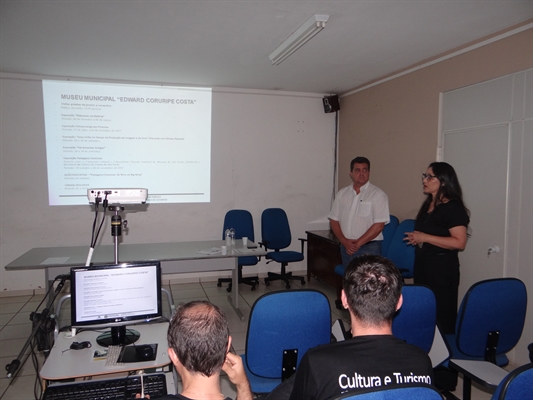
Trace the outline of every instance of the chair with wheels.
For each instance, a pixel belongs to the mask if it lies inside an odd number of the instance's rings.
[[[403,303],[393,319],[392,330],[394,336],[410,344],[416,345],[421,348],[427,353],[430,353],[435,335],[436,319],[436,302],[434,294],[428,287],[419,285],[405,285],[402,290]]]
[[[331,341],[331,311],[327,297],[319,291],[308,289],[301,290],[278,291],[265,294],[256,300],[251,309],[246,340],[245,354],[241,355],[253,393],[269,393],[284,379],[294,372],[302,357],[308,349]]]
[[[290,287],[290,280],[300,280],[301,284],[305,284],[305,280],[303,276],[298,276],[292,275],[292,272],[286,272],[286,268],[289,263],[303,261],[304,259],[304,243],[307,239],[299,238],[301,245],[301,252],[287,250],[283,250],[290,246],[292,239],[288,218],[284,210],[279,208],[270,208],[264,210],[261,217],[262,242],[259,244],[264,247],[267,252],[266,257],[269,261],[267,263],[274,261],[281,264],[281,273],[268,272],[268,277],[265,278],[265,285],[269,286],[271,281],[278,280],[284,281],[288,290]]]
[[[375,388],[359,390],[355,393],[351,393],[349,392],[333,398],[332,400],[443,400],[443,397],[435,387],[431,385],[422,383],[413,384],[397,385],[393,387],[382,386]]]
[[[381,255],[386,257],[396,230],[399,225],[399,221],[397,217],[393,215],[390,215],[390,219],[389,223],[385,225],[382,232],[383,238],[381,245]]]
[[[251,214],[248,210],[235,209],[227,212],[225,216],[223,227],[223,240],[224,238],[224,232],[228,229],[233,228],[235,231],[235,238],[240,239],[243,237],[248,237],[249,241],[255,242],[254,234],[253,219]],[[258,264],[259,259],[255,256],[245,256],[241,257],[238,257],[238,283],[243,283],[251,286],[251,290],[255,290],[256,285],[260,282],[258,276],[244,277],[242,275],[242,270],[243,266],[252,266]],[[229,282],[227,289],[227,292],[231,292],[232,288],[232,278],[219,278],[217,285],[219,288],[225,282]]]

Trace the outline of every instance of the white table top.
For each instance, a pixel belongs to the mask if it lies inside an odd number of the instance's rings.
[[[487,361],[486,361],[455,359],[450,359],[450,364],[453,364],[458,371],[468,375],[473,380],[485,386],[494,390],[507,375],[509,372],[500,367]]]
[[[164,323],[128,325],[128,327],[136,330],[142,335],[134,345],[158,343],[156,360],[136,363],[126,363],[122,366],[105,367],[105,360],[93,360],[95,350],[105,350],[96,343],[96,337],[102,333],[102,328],[97,331],[84,331],[79,333],[74,337],[68,337],[72,332],[61,332],[40,372],[41,379],[48,380],[58,380],[91,376],[95,376],[135,370],[163,367],[172,363],[167,352],[168,347],[166,335],[169,324],[165,321]],[[80,350],[70,350],[70,345],[74,342],[83,342],[90,341],[93,347]]]
[[[242,256],[261,256],[267,254],[262,248],[248,249],[242,245],[242,240],[237,240],[234,246],[224,256],[219,252],[210,252],[211,249],[218,249],[226,243],[222,240],[214,240],[210,241],[202,241],[159,243],[123,244],[118,245],[119,262],[146,261],[154,260],[159,261],[199,260],[217,258],[232,258]],[[6,270],[17,270],[40,269],[69,266],[85,266],[89,250],[89,246],[69,246],[67,247],[51,247],[33,248],[5,266]],[[114,245],[99,245],[94,250],[92,258],[92,264],[105,264],[114,262]]]

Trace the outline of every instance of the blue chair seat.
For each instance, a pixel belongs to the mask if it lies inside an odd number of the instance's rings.
[[[292,251],[285,251],[281,252],[271,252],[267,253],[266,258],[275,261],[279,263],[286,263],[302,261],[304,258],[303,254],[298,252]]]

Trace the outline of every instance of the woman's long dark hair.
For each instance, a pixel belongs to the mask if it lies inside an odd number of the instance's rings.
[[[443,199],[454,200],[459,202],[469,216],[470,212],[463,202],[462,190],[458,180],[457,175],[453,167],[449,164],[445,162],[433,162],[427,167],[432,169],[433,173],[439,181],[441,185],[435,197],[435,202],[434,206],[436,207],[441,204]],[[417,215],[417,219],[426,213],[427,213],[432,200],[432,195],[428,194],[426,199],[423,203]]]

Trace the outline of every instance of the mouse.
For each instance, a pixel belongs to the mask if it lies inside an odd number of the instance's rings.
[[[150,361],[154,359],[154,353],[153,349],[151,345],[137,345],[139,346],[135,346],[137,357],[139,361]]]

